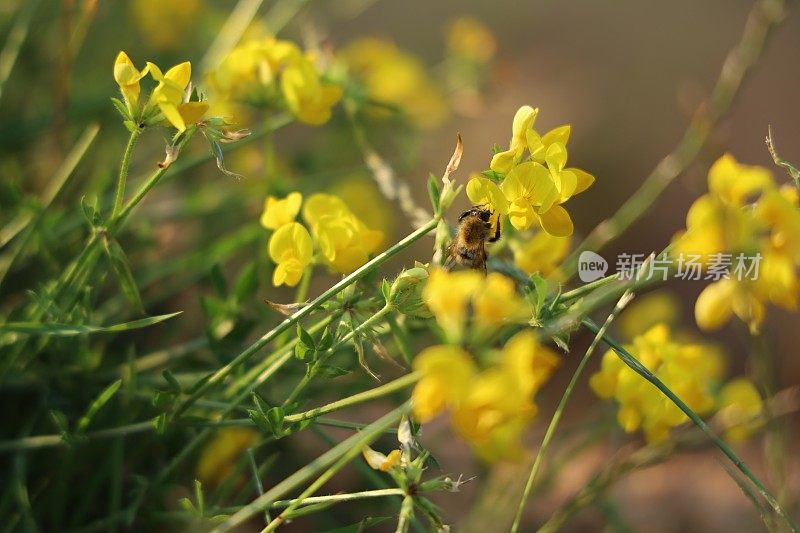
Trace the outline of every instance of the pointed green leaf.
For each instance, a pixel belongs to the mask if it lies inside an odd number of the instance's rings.
[[[79,420],[76,428],[78,432],[84,431],[89,425],[91,421],[100,409],[114,396],[121,386],[122,380],[120,379],[115,381],[105,388],[89,406],[83,417]]]
[[[144,308],[140,294],[130,267],[130,264],[124,252],[118,242],[109,236],[106,236],[102,239],[105,251],[110,261],[125,296],[128,300],[135,308],[137,312],[144,314]]]
[[[97,326],[77,324],[22,322],[8,322],[0,325],[0,333],[13,332],[34,335],[65,336],[72,336],[84,334],[107,333],[114,333],[144,328],[165,321],[182,313],[180,310],[179,312],[155,316],[109,326]]]

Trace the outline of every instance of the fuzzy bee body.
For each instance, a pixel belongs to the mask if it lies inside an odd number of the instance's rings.
[[[447,255],[445,266],[449,271],[459,266],[486,272],[486,264],[487,256],[485,242],[496,242],[500,237],[500,222],[498,218],[495,230],[492,233],[491,211],[480,206],[473,206],[472,208],[462,213],[459,219],[458,230],[447,249]]]

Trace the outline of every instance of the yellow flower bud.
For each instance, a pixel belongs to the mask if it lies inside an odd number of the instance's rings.
[[[275,230],[294,221],[300,210],[302,199],[302,195],[298,192],[291,192],[283,200],[272,196],[268,196],[264,204],[264,210],[260,219],[260,223],[264,228]]]
[[[119,86],[130,111],[133,111],[137,106],[140,93],[140,80],[149,72],[149,67],[139,71],[128,56],[124,51],[120,51],[116,58],[114,66],[114,78]]]

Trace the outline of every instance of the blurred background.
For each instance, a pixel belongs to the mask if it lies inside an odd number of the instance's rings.
[[[280,28],[279,36],[319,49],[322,57],[334,57],[360,38],[388,40],[419,64],[431,92],[410,99],[410,119],[384,121],[368,134],[370,144],[409,186],[420,205],[427,205],[426,181],[430,171],[439,176],[452,153],[456,131],[463,136],[465,149],[458,180],[487,168],[495,144],[506,147],[513,113],[523,104],[539,107],[538,131],[571,122],[570,162],[596,175],[596,185],[570,203],[578,239],[616,211],[679,140],[693,113],[713,87],[727,53],[739,40],[752,2],[741,0],[642,2],[464,0],[458,2],[339,0],[331,2],[262,2],[252,31]],[[15,21],[29,11],[30,26],[0,99],[0,214],[4,223],[25,196],[39,193],[88,123],[100,122],[99,136],[56,206],[59,213],[74,211],[81,196],[103,196],[128,136],[108,98],[117,94],[111,68],[118,50],[125,50],[139,67],[148,59],[164,67],[191,59],[195,83],[204,88],[203,57],[238,3],[232,0],[139,0],[108,2],[81,0],[1,0],[0,14],[3,42],[15,38]],[[66,367],[103,368],[124,363],[126,355],[113,350],[132,343],[139,354],[192,339],[212,328],[202,297],[214,291],[207,271],[215,263],[230,281],[253,257],[266,264],[266,233],[257,223],[267,193],[331,191],[345,197],[358,215],[386,232],[385,244],[395,242],[411,229],[398,207],[381,196],[341,111],[336,111],[330,124],[320,128],[295,123],[274,134],[276,177],[264,173],[264,144],[258,140],[229,152],[226,166],[246,178],[239,181],[220,174],[210,160],[164,182],[143,204],[123,245],[136,265],[149,315],[184,310],[179,322],[111,341],[101,348],[75,350],[74,359],[48,362]],[[723,152],[732,152],[741,163],[766,165],[782,180],[763,143],[770,124],[781,157],[800,163],[800,14],[791,3],[784,22],[772,33],[760,59],[706,148],[635,226],[600,253],[613,264],[617,254],[659,251],[684,226],[688,206],[705,191],[708,166]],[[759,530],[763,527],[750,502],[724,470],[718,451],[700,445],[655,466],[641,469],[617,482],[608,494],[567,521],[564,530],[702,531]],[[434,498],[457,531],[490,531],[506,529],[528,470],[527,463],[489,466],[478,463],[441,419],[425,427],[425,444],[434,452],[443,471],[477,478],[458,493]],[[523,530],[533,530],[587,483],[595,470],[638,441],[617,433],[575,450],[556,475],[535,492],[526,512]],[[0,289],[5,309],[23,300],[38,278],[61,270],[84,235],[80,219],[51,217],[51,240],[36,241],[34,261],[10,270]],[[774,354],[777,391],[800,385],[800,359],[796,355],[798,315],[771,308],[763,334]],[[466,16],[481,22],[492,35],[494,51],[478,75],[453,65],[452,24]],[[583,381],[570,402],[554,452],[571,449],[570,428],[588,422],[613,425],[613,406],[599,402]],[[579,357],[571,354],[538,400],[540,415],[525,441],[534,450]],[[223,342],[222,352],[265,330],[267,310],[257,307],[260,300],[291,301],[292,291],[272,288],[265,269],[249,316],[250,328]],[[0,389],[7,421],[2,424],[3,439],[12,438],[26,421],[18,406],[41,397],[43,390],[20,382]],[[707,338],[725,346],[731,375],[750,374],[747,336],[742,325],[733,323]],[[333,508],[328,522],[288,524],[286,531],[320,530],[357,521],[372,508],[362,504]],[[163,155],[163,139],[149,134],[137,149],[130,176],[144,175]],[[704,284],[677,280],[666,284],[678,296],[687,329],[694,328],[693,305]],[[741,444],[741,456],[769,483],[762,441]],[[431,240],[423,240],[385,267],[388,274],[415,260],[430,260]],[[800,491],[800,455],[792,444],[786,471],[796,506]],[[143,439],[139,463],[158,468],[166,445]],[[288,439],[299,457],[313,457],[328,444],[305,436]],[[67,409],[79,393],[66,383],[40,382]],[[354,490],[361,481],[345,471],[323,491]],[[65,526],[76,527],[98,515],[87,502]],[[312,297],[330,285],[336,277],[319,274],[310,287]],[[800,416],[786,418],[790,444],[800,437]],[[61,451],[41,451],[27,461],[64,461]],[[378,405],[352,414],[368,422],[386,411]],[[190,486],[190,470],[172,489],[181,496]],[[242,126],[257,130],[264,117],[244,116]],[[207,365],[216,356],[200,351],[188,360]],[[590,339],[577,336],[571,353],[582,354]],[[201,157],[208,148],[196,142],[186,157]],[[451,219],[468,200],[462,197],[451,212]],[[83,490],[75,471],[71,490]]]

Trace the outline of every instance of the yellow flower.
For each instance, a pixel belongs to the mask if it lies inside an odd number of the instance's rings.
[[[508,215],[508,201],[503,193],[493,181],[478,175],[471,177],[467,184],[466,193],[471,202],[475,205],[486,206],[493,214]],[[492,224],[496,224],[496,216],[492,216]]]
[[[549,170],[537,162],[526,162],[513,167],[503,182],[501,188],[510,203],[509,212],[509,220],[514,227],[520,230],[528,229],[536,222],[548,233],[555,236],[568,236],[572,234],[573,228],[572,220],[566,210],[558,204],[565,200],[560,199],[560,193],[552,179]]]
[[[721,389],[718,400],[718,418],[725,429],[725,438],[732,442],[740,442],[744,440],[762,423],[759,419],[763,408],[763,402],[753,383],[744,378],[739,378],[726,383]]]
[[[507,341],[501,353],[501,364],[508,372],[516,378],[523,393],[527,395],[533,395],[548,381],[555,370],[561,363],[561,358],[554,352],[548,348],[541,345],[532,330],[524,330]]]
[[[185,130],[187,125],[199,122],[208,109],[208,104],[204,102],[184,102],[186,89],[190,82],[191,76],[191,62],[184,62],[172,67],[165,74],[154,64],[148,61],[147,66],[151,75],[158,83],[150,98],[150,104],[157,105],[167,121],[181,132]]]
[[[716,400],[713,393],[722,374],[723,362],[720,350],[711,345],[674,340],[667,324],[658,324],[632,340],[631,344],[623,345],[626,349],[699,414],[706,414],[713,410]],[[671,402],[652,385],[622,362],[613,351],[609,350],[603,356],[600,371],[590,377],[590,387],[601,398],[614,398],[619,405],[617,421],[626,432],[633,432],[642,428],[648,443],[657,443],[667,439],[671,429],[685,422],[687,418],[680,409]]]
[[[362,83],[369,98],[376,101],[396,106],[406,113],[413,122],[423,128],[435,127],[447,118],[449,112],[446,100],[440,88],[432,82],[432,77],[418,58],[401,50],[392,42],[376,38],[364,38],[353,41],[343,48],[339,55],[351,75]],[[369,111],[379,112],[372,106]]]
[[[200,455],[196,469],[197,479],[207,486],[218,486],[232,473],[237,460],[246,450],[254,445],[258,436],[257,432],[249,428],[229,427],[217,430],[214,438],[205,446]]]
[[[677,324],[680,316],[680,303],[674,294],[665,290],[658,290],[636,298],[616,322],[626,338],[632,338],[646,331],[660,322],[670,326]]]
[[[332,195],[317,193],[307,199],[303,208],[303,217],[312,228],[312,232],[321,252],[326,265],[336,273],[348,274],[368,261],[370,255],[376,251],[383,241],[383,233],[369,228],[353,214],[342,200]]]
[[[566,146],[571,133],[571,125],[567,124],[553,129],[541,137],[535,130],[531,129],[526,132],[526,137],[527,145],[533,161],[544,164],[547,160],[547,154],[551,146],[558,144]]]
[[[490,334],[502,326],[511,323],[525,323],[531,318],[532,314],[530,307],[522,297],[517,293],[514,281],[500,273],[494,272],[488,274],[474,294],[472,305],[474,314],[473,318],[476,330],[481,333]]]
[[[715,329],[721,327],[734,315],[747,323],[752,333],[759,330],[766,315],[766,305],[770,303],[789,309],[796,309],[800,283],[797,276],[797,268],[800,264],[800,213],[798,209],[798,191],[793,187],[777,188],[773,182],[770,172],[764,168],[739,164],[732,156],[725,154],[709,170],[709,193],[696,200],[687,214],[687,229],[673,237],[673,247],[676,254],[699,254],[703,263],[708,265],[714,258],[714,254],[728,254],[733,259],[729,277],[706,287],[696,302],[695,315],[699,326],[704,329]],[[745,264],[738,264],[743,256]]]
[[[302,122],[314,125],[319,125],[328,121],[331,116],[331,109],[341,98],[343,93],[341,88],[337,85],[323,83],[310,60],[302,58],[286,66],[281,76],[281,88],[289,110]]]
[[[412,405],[415,418],[422,423],[426,423],[434,418],[449,406],[457,405],[466,393],[476,372],[476,367],[470,355],[462,349],[451,346],[435,346],[424,349],[413,361],[413,369],[423,375],[412,392]]]
[[[402,454],[400,450],[393,450],[387,455],[374,450],[370,446],[365,446],[361,453],[371,468],[385,472],[390,470],[400,464]]]
[[[452,54],[464,57],[482,63],[489,61],[495,54],[497,46],[495,38],[489,29],[480,21],[471,17],[459,17],[450,24],[447,36],[447,47]]]
[[[331,115],[331,108],[342,98],[342,90],[340,86],[324,81],[311,56],[303,53],[297,45],[291,42],[268,37],[263,39],[248,40],[232,50],[208,76],[210,87],[224,99],[236,102],[242,102],[262,107],[285,107],[301,122],[317,125],[327,122]]]
[[[140,92],[140,80],[149,72],[149,67],[145,67],[142,71],[137,70],[132,61],[124,51],[120,51],[116,58],[114,66],[114,78],[118,85],[128,106],[129,110],[133,111],[137,105]]]
[[[531,397],[520,387],[516,376],[504,368],[498,367],[485,370],[476,376],[463,399],[453,410],[452,423],[461,436],[468,440],[481,458],[488,461],[493,461],[498,459],[517,460],[522,456],[520,437],[527,424],[537,411],[536,405],[531,401]]]
[[[278,286],[285,284],[289,286],[295,286],[300,280],[306,268],[310,264],[312,257],[312,242],[311,237],[305,227],[298,223],[292,222],[282,226],[273,233],[269,242],[269,256],[276,265],[273,275],[273,285]]]
[[[330,190],[330,193],[338,197],[347,205],[351,212],[369,227],[380,231],[385,235],[392,235],[396,221],[393,207],[380,192],[374,180],[367,176],[359,173],[337,181]]]
[[[268,229],[275,230],[294,221],[300,210],[302,199],[302,195],[298,192],[291,192],[283,200],[269,195],[265,201],[264,210],[260,220],[262,226]]]
[[[512,136],[508,150],[500,152],[494,155],[490,164],[491,169],[502,174],[507,174],[515,165],[521,161],[527,146],[527,132],[531,130],[539,110],[526,105],[519,108],[514,117],[512,127]]]
[[[149,45],[159,49],[168,49],[176,47],[185,41],[187,32],[197,27],[196,20],[202,6],[200,0],[136,0],[131,4],[131,11],[137,27]]]
[[[773,186],[772,175],[767,169],[757,166],[742,165],[730,154],[726,153],[717,160],[709,170],[708,179],[709,192],[728,203],[738,206],[743,205],[748,198]]]
[[[483,278],[481,274],[473,270],[460,271],[451,273],[439,268],[432,268],[428,280],[423,291],[423,299],[450,340],[455,342],[461,338],[465,325],[469,303],[482,284]]]
[[[569,252],[572,240],[571,236],[561,237],[554,236],[542,231],[538,231],[531,238],[524,241],[513,241],[511,245],[514,255],[515,265],[528,274],[539,273],[543,278],[555,274],[559,265]]]

